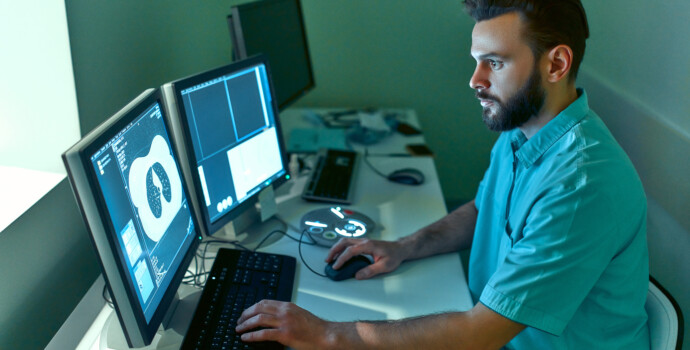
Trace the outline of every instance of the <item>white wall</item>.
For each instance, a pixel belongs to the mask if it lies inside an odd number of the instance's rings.
[[[80,138],[76,99],[64,1],[58,0],[32,0],[22,1],[0,0],[0,118],[0,166],[10,166],[55,173],[65,173],[59,155]]]
[[[18,1],[0,0],[0,198],[0,233],[61,180],[66,174],[59,155],[80,138],[76,97],[71,58],[64,1],[58,0],[43,1],[39,0]]]

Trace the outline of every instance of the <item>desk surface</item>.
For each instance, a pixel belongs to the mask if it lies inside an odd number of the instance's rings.
[[[302,265],[299,256],[297,243],[284,237],[259,250],[297,257],[296,288],[293,300],[296,304],[325,319],[334,321],[399,319],[446,311],[461,311],[469,309],[473,306],[459,254],[453,253],[403,263],[396,271],[370,280],[358,281],[353,279],[337,282],[315,275]],[[410,186],[393,183],[378,175],[367,164],[361,164],[355,185],[354,204],[348,207],[372,218],[379,225],[369,238],[391,240],[405,236],[442,217],[447,213],[434,163],[432,157],[371,157],[368,161],[380,171],[386,173],[404,167],[415,167],[424,173],[426,180],[421,186]],[[276,191],[276,200],[280,218],[295,227],[299,227],[299,221],[303,214],[311,210],[328,206],[323,203],[305,202],[300,196],[308,176],[295,177]],[[315,246],[302,245],[303,257],[314,270],[323,271],[328,248]],[[409,139],[393,138],[388,143],[369,147],[372,153],[397,152]],[[93,338],[103,326],[103,318],[114,311],[105,308],[100,321],[96,321],[82,343],[86,349],[93,343]],[[423,142],[423,136],[415,136],[414,143]],[[291,235],[299,234],[290,230]],[[413,118],[413,125],[418,125]]]
[[[298,266],[297,277],[298,290],[295,303],[326,319],[340,321],[359,319],[395,319],[451,310],[468,310],[472,304],[459,254],[455,253],[405,263],[397,270],[389,274],[369,280],[359,281],[353,279],[337,282],[315,275],[302,266]],[[431,157],[412,157],[400,159],[371,157],[370,163],[386,173],[403,165],[414,167],[423,171],[428,181],[420,186],[409,186],[392,183],[377,175],[366,166],[361,166],[356,185],[355,204],[347,207],[365,214],[377,222],[378,227],[370,237],[375,239],[392,240],[407,235],[445,215],[446,209]],[[307,203],[298,198],[306,179],[300,178],[293,182],[287,194],[279,197],[280,217],[298,227],[300,217],[308,210],[324,207],[324,204]],[[324,271],[327,248],[303,245],[302,250],[305,259],[316,271]],[[264,250],[296,256],[297,243],[287,239],[282,239]]]

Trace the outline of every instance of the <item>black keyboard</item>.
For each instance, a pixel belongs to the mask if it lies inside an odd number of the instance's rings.
[[[289,256],[221,248],[218,252],[194,315],[182,345],[182,349],[285,349],[281,344],[272,342],[254,343],[245,343],[240,340],[240,335],[234,332],[237,322],[243,310],[263,299],[270,299],[284,301],[291,301],[295,273],[296,259]]]
[[[302,198],[308,200],[346,204],[352,204],[352,199],[354,186],[353,185],[358,165],[358,154],[353,151],[326,149],[321,149],[317,155],[317,160],[309,181],[302,194]]]

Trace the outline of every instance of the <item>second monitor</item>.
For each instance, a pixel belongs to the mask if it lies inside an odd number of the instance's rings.
[[[178,111],[176,133],[177,143],[182,146],[180,154],[191,167],[189,176],[193,185],[193,193],[199,208],[206,234],[212,234],[246,210],[253,209],[258,193],[267,187],[280,185],[288,179],[287,159],[277,114],[277,107],[271,86],[269,66],[264,55],[245,60],[165,84],[163,88],[170,111]]]
[[[301,3],[300,0],[261,0],[233,6],[228,21],[233,47],[234,58],[239,60],[261,53],[267,55],[273,68],[276,97],[280,111],[284,109],[315,87],[315,83]]]

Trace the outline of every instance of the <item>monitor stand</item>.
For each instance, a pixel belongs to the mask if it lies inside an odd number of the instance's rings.
[[[262,248],[276,242],[284,235],[279,232],[287,232],[287,225],[275,217],[277,209],[273,188],[269,186],[259,194],[259,201],[256,206],[251,207],[237,217],[231,222],[226,225],[212,236],[216,238],[237,241],[243,246],[249,249],[254,250],[260,243]]]
[[[260,243],[262,248],[274,243],[284,235],[278,232],[271,234],[272,232],[279,231],[286,232],[287,226],[273,215],[264,221],[261,221],[258,210],[254,209],[250,209],[245,212],[229,223],[211,237],[232,241],[236,241],[243,246],[249,249],[254,250]],[[268,234],[272,236],[267,238]],[[266,239],[263,243],[260,242]]]
[[[201,291],[190,287],[190,291],[184,298],[180,298],[177,293],[157,333],[154,337],[150,345],[136,349],[145,350],[156,350],[179,349],[201,295]],[[100,335],[98,349],[104,349],[127,350],[132,349],[128,345],[116,312],[113,310],[105,323]]]

